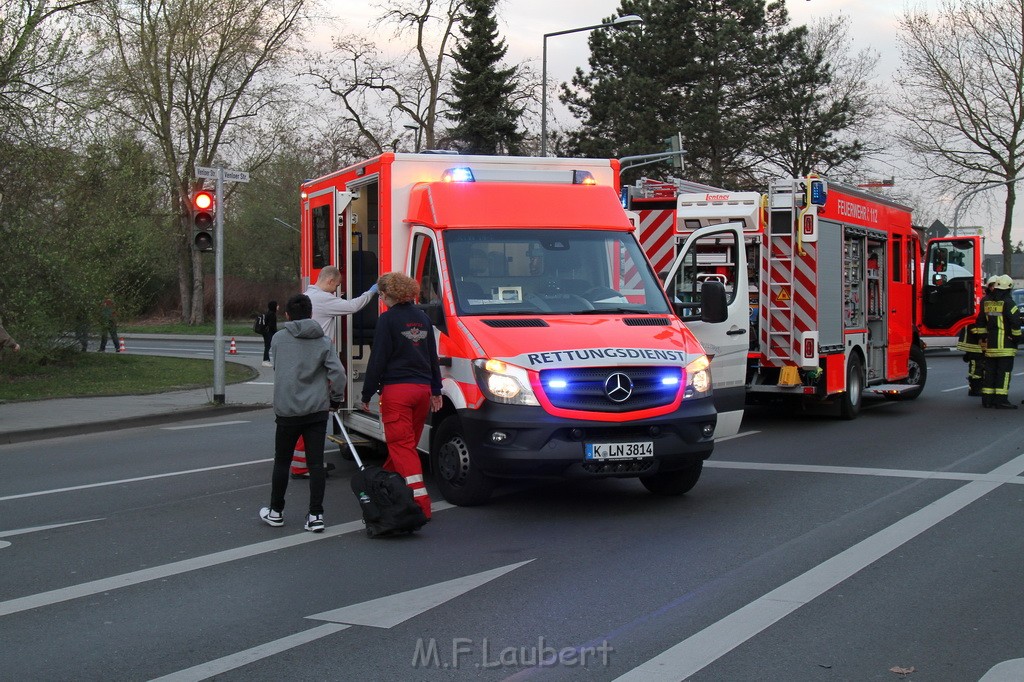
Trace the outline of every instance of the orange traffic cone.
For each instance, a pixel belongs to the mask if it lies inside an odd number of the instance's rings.
[[[234,355],[238,354],[237,353],[236,342],[234,337],[232,337],[230,344],[229,354]]]
[[[125,352],[126,349],[125,346],[124,338],[120,336],[119,341],[118,352]]]
[[[305,452],[304,439],[300,436],[296,444],[293,454],[290,471],[292,478],[306,478],[309,474],[309,470],[306,465],[306,457]]]

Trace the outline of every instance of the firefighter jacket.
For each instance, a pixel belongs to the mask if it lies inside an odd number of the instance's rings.
[[[1021,323],[1019,311],[1008,290],[994,290],[982,299],[980,311],[975,326],[987,330],[984,339],[988,342],[984,352],[986,357],[1013,357],[1016,353],[1016,348],[1021,338]]]
[[[987,334],[987,328],[983,326],[979,326],[975,320],[963,327],[958,337],[956,345],[956,349],[963,352],[981,354],[984,350],[984,340]]]

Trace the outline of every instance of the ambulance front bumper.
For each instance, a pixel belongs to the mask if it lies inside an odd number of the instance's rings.
[[[530,478],[593,477],[635,477],[687,468],[709,457],[713,449],[713,435],[717,419],[712,398],[683,401],[679,409],[663,416],[641,420],[616,422],[572,420],[552,416],[541,408],[499,404],[488,401],[479,410],[460,410],[459,415],[466,439],[472,444],[474,460],[487,475],[498,477]]]

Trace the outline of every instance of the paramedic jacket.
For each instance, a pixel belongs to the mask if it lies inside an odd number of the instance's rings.
[[[362,401],[368,403],[374,394],[385,384],[422,384],[431,386],[431,395],[441,396],[441,382],[433,326],[426,314],[411,303],[399,303],[392,306],[379,317],[376,327],[371,355],[362,391]]]

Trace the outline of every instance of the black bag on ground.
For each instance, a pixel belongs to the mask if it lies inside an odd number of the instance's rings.
[[[400,474],[386,470],[376,465],[364,465],[350,439],[338,413],[334,412],[334,417],[359,469],[351,478],[351,487],[359,503],[368,536],[372,538],[411,533],[417,530],[427,523],[427,519],[421,507],[416,502],[412,491]]]

